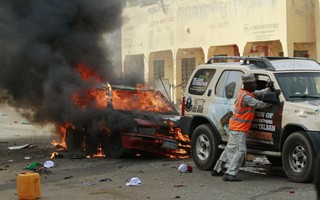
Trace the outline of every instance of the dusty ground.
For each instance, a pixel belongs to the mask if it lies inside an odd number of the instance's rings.
[[[142,158],[120,159],[101,158],[83,159],[56,158],[52,160],[56,165],[50,169],[51,174],[41,174],[41,199],[51,200],[56,199],[77,199],[81,200],[90,199],[118,199],[122,200],[131,199],[233,199],[317,199],[313,184],[300,184],[289,182],[280,169],[272,169],[264,163],[248,163],[247,167],[241,170],[239,175],[245,181],[236,183],[223,182],[220,177],[213,177],[207,172],[198,170],[191,159],[186,160],[158,158],[150,159]],[[19,173],[26,171],[25,167],[33,162],[43,163],[50,159],[50,155],[55,149],[49,142],[57,138],[51,126],[39,127],[30,124],[10,107],[0,106],[0,188],[1,199],[7,200],[18,199],[16,188],[16,178]],[[193,173],[179,173],[177,169],[180,163],[187,163],[193,166]],[[141,179],[143,185],[136,187],[130,187],[125,185],[133,176]],[[30,143],[34,147],[17,150],[8,150],[10,146],[22,145]]]

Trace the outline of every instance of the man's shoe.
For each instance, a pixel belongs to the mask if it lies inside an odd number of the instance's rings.
[[[223,180],[226,181],[243,181],[241,179],[236,177],[236,176],[225,173],[223,177]]]
[[[224,173],[222,171],[218,172],[216,170],[212,170],[211,175],[214,176],[223,176]]]

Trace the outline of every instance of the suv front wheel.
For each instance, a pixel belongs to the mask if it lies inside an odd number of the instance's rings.
[[[315,155],[310,143],[307,137],[304,132],[294,132],[287,138],[284,144],[282,158],[283,168],[286,174],[289,179],[295,182],[308,182],[312,181],[313,169]]]
[[[218,149],[218,141],[217,137],[213,131],[209,124],[205,124],[198,126],[194,131],[192,137],[192,148],[191,150],[193,159],[198,168],[202,170],[211,170],[219,157],[222,151]]]

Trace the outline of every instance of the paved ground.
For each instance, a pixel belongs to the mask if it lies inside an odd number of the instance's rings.
[[[52,160],[56,165],[50,169],[51,174],[41,174],[41,199],[51,200],[62,199],[89,199],[93,200],[108,199],[118,199],[122,200],[133,199],[222,199],[248,199],[252,200],[261,199],[316,199],[316,193],[313,184],[302,184],[290,182],[284,175],[281,168],[271,167],[263,157],[256,157],[253,162],[249,162],[246,167],[241,170],[239,175],[244,181],[235,183],[225,182],[219,177],[212,177],[209,172],[198,170],[191,159],[182,160],[178,159],[154,158],[140,158],[120,159],[102,158],[80,159],[58,158]],[[0,184],[1,199],[18,199],[16,188],[16,178],[19,173],[26,171],[25,167],[33,162],[43,163],[50,159],[50,155],[56,149],[49,143],[54,139],[58,139],[51,126],[40,127],[31,124],[12,109],[2,106],[0,110],[0,173],[1,177]],[[180,173],[177,169],[182,162],[193,166],[193,173]],[[136,187],[125,186],[132,177],[137,177],[141,179],[143,185]],[[10,146],[22,145],[30,143],[34,147],[17,150],[8,150]]]

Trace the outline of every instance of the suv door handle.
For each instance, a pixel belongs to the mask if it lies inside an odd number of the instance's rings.
[[[208,94],[207,95],[208,97],[212,95],[211,94],[212,90],[210,90],[212,89],[208,90]]]

